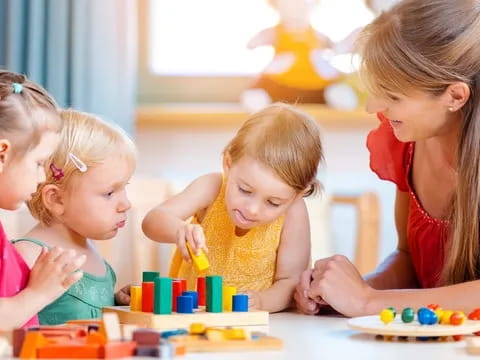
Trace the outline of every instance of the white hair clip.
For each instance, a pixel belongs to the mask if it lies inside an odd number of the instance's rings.
[[[83,173],[87,171],[87,167],[85,163],[73,154],[72,153],[68,153],[68,157],[73,163],[78,170]]]

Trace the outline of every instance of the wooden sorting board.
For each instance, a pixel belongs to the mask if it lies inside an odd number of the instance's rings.
[[[410,323],[403,323],[401,318],[397,317],[390,324],[384,324],[380,319],[378,315],[373,316],[368,316],[352,318],[348,320],[348,326],[353,329],[367,333],[378,335],[394,336],[425,337],[450,336],[471,334],[480,330],[480,321],[466,320],[464,324],[458,326],[452,325],[444,325],[440,324],[432,325],[420,325],[416,319]]]
[[[170,342],[179,343],[186,346],[187,352],[217,352],[240,351],[262,350],[266,351],[271,350],[279,350],[283,349],[283,341],[279,338],[263,335],[257,339],[251,340],[252,339],[244,340],[231,340],[213,341],[197,336],[181,336],[168,338]]]
[[[121,324],[134,324],[143,327],[162,330],[181,328],[188,328],[193,323],[202,323],[208,327],[225,327],[230,326],[234,327],[255,326],[267,326],[269,322],[269,313],[264,311],[234,312],[208,313],[201,309],[192,314],[184,314],[174,313],[166,315],[159,315],[151,313],[133,311],[127,306],[116,306],[112,307],[104,307],[103,312],[112,312],[117,313]]]

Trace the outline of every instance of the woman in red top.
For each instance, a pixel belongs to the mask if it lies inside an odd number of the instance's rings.
[[[348,316],[375,314],[385,307],[392,306],[400,309],[407,306],[416,308],[437,302],[444,308],[468,311],[479,306],[478,296],[472,296],[480,291],[480,179],[480,0],[404,0],[366,27],[361,35],[360,50],[363,61],[363,72],[370,94],[367,111],[379,114],[380,126],[369,134],[367,143],[371,156],[371,168],[382,179],[393,181],[397,186],[395,217],[398,236],[398,247],[374,272],[363,278],[346,257],[339,255],[317,261],[313,269],[305,272],[295,294],[297,305],[305,313],[316,314],[325,304]]]

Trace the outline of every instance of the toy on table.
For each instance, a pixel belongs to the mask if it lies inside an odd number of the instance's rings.
[[[477,309],[470,313],[467,320],[464,313],[460,311],[443,310],[437,304],[431,304],[417,310],[416,314],[412,308],[408,307],[403,309],[400,316],[397,317],[397,312],[391,307],[382,310],[378,316],[368,316],[352,318],[347,321],[350,328],[367,333],[383,336],[387,340],[391,340],[395,335],[404,340],[409,337],[413,337],[419,340],[437,339],[446,340],[448,336],[452,336],[455,341],[462,340],[462,335],[475,334],[480,331],[480,309]]]
[[[222,326],[268,326],[269,313],[264,311],[248,311],[248,296],[244,294],[236,294],[236,288],[228,286],[223,286],[222,276],[210,276],[197,278],[197,291],[187,291],[185,280],[160,277],[158,272],[144,272],[142,277],[144,281],[141,286],[132,287],[131,294],[131,306],[104,307],[103,312],[116,312],[122,324],[133,324],[154,329],[188,328],[192,323],[204,323],[207,327]]]

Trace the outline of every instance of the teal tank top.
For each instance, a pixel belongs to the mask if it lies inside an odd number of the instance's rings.
[[[114,270],[104,259],[106,270],[105,276],[96,276],[88,273],[84,273],[82,278],[60,297],[55,301],[47,306],[39,312],[39,320],[41,325],[52,325],[63,324],[70,320],[87,319],[96,319],[101,317],[102,307],[115,305],[114,292],[116,281],[116,276]],[[12,241],[12,243],[23,241],[31,242],[43,247],[51,248],[38,240],[30,238],[20,238]]]

